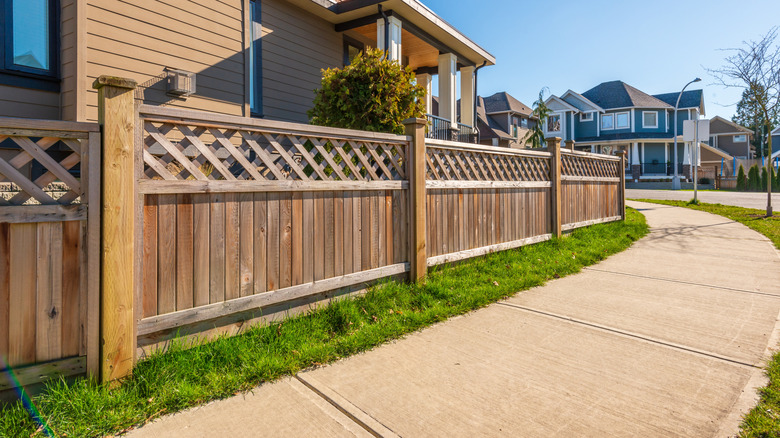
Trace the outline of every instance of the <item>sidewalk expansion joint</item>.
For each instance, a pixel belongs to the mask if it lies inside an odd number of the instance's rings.
[[[389,437],[400,437],[388,427],[372,417],[367,413],[340,396],[334,393],[330,395],[326,394],[325,391],[319,389],[311,382],[297,374],[293,377],[314,393],[330,404],[343,414],[370,434],[378,438]],[[342,405],[350,405],[355,410],[359,411],[359,413],[354,413],[349,409]],[[334,398],[342,398],[341,403]],[[375,423],[372,427],[368,422]],[[365,417],[366,421],[358,417]]]
[[[566,316],[534,309],[519,305],[505,302],[499,302],[497,304],[512,308],[537,314],[593,328],[599,330],[641,340],[647,342],[691,353],[750,368],[757,369],[761,369],[760,366],[745,362],[740,360],[701,350],[634,333]]]
[[[764,296],[773,298],[780,299],[780,295],[764,292],[736,288],[700,283],[668,278],[648,276],[637,274],[627,273],[607,270],[588,267],[582,268],[585,270],[600,272],[617,275],[648,279],[667,282],[690,285],[730,291],[734,292],[745,293]]]

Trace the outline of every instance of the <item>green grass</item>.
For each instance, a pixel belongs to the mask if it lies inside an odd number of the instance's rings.
[[[740,427],[740,437],[759,438],[780,437],[780,352],[773,356],[766,369],[770,384],[760,390],[760,399],[758,405],[746,414]],[[638,199],[638,201],[685,207],[720,215],[741,223],[764,235],[772,241],[776,248],[780,249],[780,216],[765,218],[765,210],[753,209],[715,204],[700,203],[696,205],[680,201],[666,201]]]
[[[131,376],[114,389],[85,380],[70,384],[60,381],[49,384],[44,392],[32,399],[45,422],[58,436],[95,436],[117,433],[140,425],[156,417],[215,399],[225,398],[278,378],[363,351],[453,316],[468,312],[532,287],[544,284],[547,280],[575,273],[588,266],[625,249],[648,232],[643,215],[629,208],[626,221],[597,225],[575,231],[568,237],[473,259],[456,265],[440,267],[431,271],[425,283],[416,285],[397,282],[386,282],[372,288],[362,297],[334,301],[329,305],[283,322],[251,328],[242,334],[187,349],[174,345],[167,352],[154,355],[138,364]],[[43,432],[21,404],[17,403],[0,411],[0,436],[42,436]]]

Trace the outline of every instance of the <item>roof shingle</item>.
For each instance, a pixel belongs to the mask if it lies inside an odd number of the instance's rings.
[[[619,80],[617,81],[605,82],[583,93],[581,95],[604,109],[635,107],[640,108],[669,108],[669,104],[657,98],[647,94]]]

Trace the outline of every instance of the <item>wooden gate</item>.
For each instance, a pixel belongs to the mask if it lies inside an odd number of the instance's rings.
[[[98,124],[0,118],[0,398],[7,397],[15,387],[34,385],[56,375],[73,376],[97,370],[98,331],[97,327],[99,268],[100,133]]]

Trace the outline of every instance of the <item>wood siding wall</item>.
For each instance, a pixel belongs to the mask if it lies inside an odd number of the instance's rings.
[[[33,118],[56,119],[60,118],[59,93],[38,90],[0,85],[0,117]]]
[[[343,60],[342,34],[335,32],[332,24],[283,0],[263,0],[262,5],[262,18],[263,32],[262,51],[263,73],[263,98],[264,116],[271,119],[305,123],[309,121],[306,112],[311,108],[314,97],[314,90],[321,86],[321,70],[331,67],[341,67]]]

